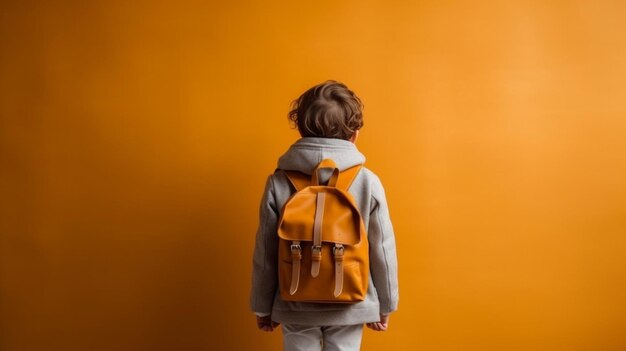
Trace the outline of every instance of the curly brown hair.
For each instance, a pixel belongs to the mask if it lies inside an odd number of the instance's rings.
[[[296,125],[302,137],[315,137],[336,138],[350,140],[356,131],[363,127],[362,110],[364,106],[360,99],[344,84],[333,80],[329,80],[313,87],[306,91],[297,99],[292,102],[292,108],[288,115],[289,120]]]

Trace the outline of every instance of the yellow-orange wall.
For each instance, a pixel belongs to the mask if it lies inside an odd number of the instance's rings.
[[[298,137],[285,118],[291,101],[309,87],[327,79],[342,80],[365,101],[365,124],[357,144],[385,185],[396,232],[400,267],[400,308],[386,333],[365,332],[363,350],[626,350],[626,3],[622,1],[207,1],[2,1],[0,12],[0,350],[279,350],[281,333],[266,334],[257,330],[248,306],[252,251],[261,190],[279,155]]]

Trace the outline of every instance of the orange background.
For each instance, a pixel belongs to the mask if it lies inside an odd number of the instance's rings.
[[[365,125],[357,144],[385,185],[396,232],[400,265],[400,311],[393,315],[388,333],[365,332],[363,350],[546,350],[626,350],[626,76],[626,4],[622,1],[336,1],[298,2],[184,1],[1,2],[0,9],[0,340],[1,350],[279,350],[281,333],[265,334],[257,330],[248,306],[252,250],[260,198],[266,176],[273,171],[278,156],[298,137],[285,118],[291,101],[309,87],[329,78],[347,83],[365,102]]]

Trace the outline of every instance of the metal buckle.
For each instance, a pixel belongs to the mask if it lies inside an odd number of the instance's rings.
[[[343,255],[344,253],[344,246],[342,245],[340,246],[334,246],[333,249],[333,255],[337,256],[338,255]],[[338,254],[337,251],[340,251]]]
[[[312,252],[316,253],[315,252],[317,251],[317,253],[321,253],[322,247],[318,245],[313,245],[311,248]]]
[[[300,244],[291,244],[291,250],[292,252],[296,251],[300,252],[301,251],[301,247]]]

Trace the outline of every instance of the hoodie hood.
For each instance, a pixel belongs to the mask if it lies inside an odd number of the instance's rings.
[[[314,168],[324,159],[329,158],[335,161],[340,171],[365,162],[365,156],[358,151],[355,144],[347,140],[332,138],[310,137],[302,137],[293,144],[290,147],[279,159],[277,168],[285,170],[290,170],[299,171],[306,174],[311,174]]]

